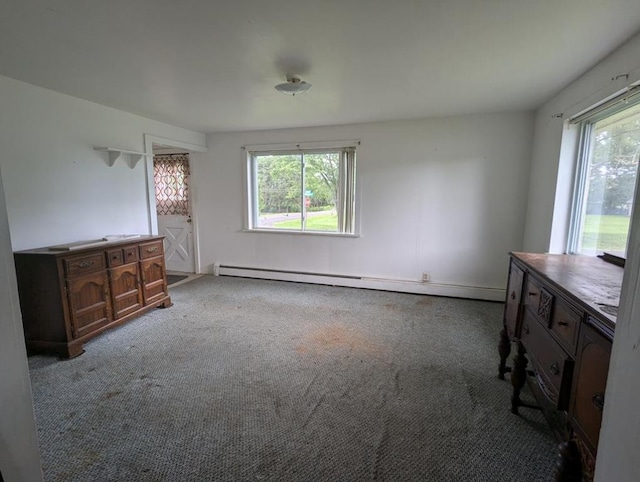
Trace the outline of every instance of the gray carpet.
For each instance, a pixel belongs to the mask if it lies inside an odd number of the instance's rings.
[[[206,276],[171,289],[174,307],[149,313],[85,344],[86,353],[68,362],[38,355],[29,359],[45,479],[49,481],[206,481],[210,480],[329,481],[387,480],[402,481],[550,481],[555,460],[555,442],[540,413],[523,409],[520,418],[509,412],[510,383],[497,379],[497,343],[503,304],[323,286]]]
[[[188,278],[188,275],[167,274],[167,283],[169,286],[179,282]]]

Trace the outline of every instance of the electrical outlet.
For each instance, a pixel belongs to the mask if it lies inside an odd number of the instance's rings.
[[[422,275],[422,282],[426,282],[430,281],[430,273],[428,272],[424,272]]]

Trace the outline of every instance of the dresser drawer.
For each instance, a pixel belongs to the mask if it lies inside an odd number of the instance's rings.
[[[64,264],[67,276],[73,276],[105,269],[105,261],[103,253],[99,253],[71,258],[64,258]]]
[[[107,251],[107,262],[109,267],[115,267],[124,264],[123,253],[121,249],[115,249]]]
[[[581,315],[560,299],[555,300],[551,322],[551,329],[557,336],[563,345],[569,352],[570,354],[574,355],[576,350],[578,335],[581,319]]]
[[[140,254],[140,259],[146,259],[158,256],[163,254],[163,243],[161,239],[160,241],[156,241],[149,243],[142,244],[139,246]]]
[[[540,286],[540,284],[531,277],[529,277],[525,288],[525,306],[535,315],[548,326],[551,318],[552,309],[554,300],[554,296],[545,289]]]
[[[130,263],[139,260],[138,246],[129,246],[124,248],[123,247],[124,259],[125,263]]]
[[[525,312],[522,325],[521,340],[527,351],[528,356],[532,363],[536,377],[541,389],[557,408],[563,410],[567,408],[571,385],[571,379],[573,371],[573,361],[562,348],[553,338],[544,326],[529,312]]]

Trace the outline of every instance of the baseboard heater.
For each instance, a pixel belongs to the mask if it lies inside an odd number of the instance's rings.
[[[290,270],[272,269],[266,268],[246,267],[217,264],[214,267],[214,274],[219,276],[230,275],[235,275],[239,272],[243,272],[249,274],[253,273],[258,278],[262,278],[266,276],[260,276],[260,273],[267,273],[271,276],[284,276],[288,277],[292,276],[301,277],[314,277],[355,280],[362,280],[362,277],[357,276],[337,274],[317,273]]]
[[[250,278],[276,280],[347,287],[374,289],[378,290],[463,298],[477,299],[493,301],[504,301],[505,293],[503,289],[467,286],[407,280],[392,279],[336,274],[306,272],[302,271],[228,265],[224,264],[214,264],[213,274],[217,276],[233,276]]]

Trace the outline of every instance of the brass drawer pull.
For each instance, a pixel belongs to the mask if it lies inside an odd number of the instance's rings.
[[[529,325],[525,325],[523,328],[524,333],[528,335],[530,332],[530,330]]]
[[[559,375],[560,371],[560,370],[559,366],[557,362],[555,362],[551,364],[550,368],[550,372],[555,375]]]
[[[511,295],[511,299],[514,300],[516,299],[516,296],[515,291],[512,291]]]
[[[81,268],[87,268],[95,264],[95,260],[91,260],[93,261],[85,261],[78,263],[78,267]]]
[[[528,295],[531,296],[536,296],[539,294],[536,292],[528,292]]]
[[[600,411],[602,411],[604,406],[604,394],[603,392],[599,392],[595,394],[594,394],[592,398],[592,402],[595,407]]]
[[[154,247],[150,247],[145,250],[149,253],[152,253],[158,251],[158,246],[152,246]]]
[[[569,326],[569,323],[567,322],[562,321],[558,321],[557,324],[559,326]]]
[[[557,397],[554,393],[546,384],[543,377],[541,377],[539,373],[534,369],[534,375],[539,387],[545,396],[555,404],[557,401]]]

